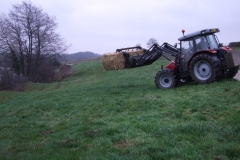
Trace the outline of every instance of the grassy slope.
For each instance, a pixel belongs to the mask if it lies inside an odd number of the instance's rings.
[[[9,91],[0,93],[0,159],[125,159],[240,159],[240,102],[240,83],[233,79],[220,81],[205,85],[196,85],[192,83],[182,85],[170,90],[160,90],[155,87],[154,80],[155,75],[165,61],[159,61],[149,66],[139,68],[116,71],[104,71],[99,60],[74,65],[74,75],[63,82],[48,84],[30,84],[26,86],[27,91],[19,93]]]

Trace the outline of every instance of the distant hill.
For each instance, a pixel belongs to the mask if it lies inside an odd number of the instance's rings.
[[[81,60],[95,58],[103,56],[99,54],[98,54],[88,51],[84,52],[79,52],[71,54],[63,54],[61,58],[60,59],[60,60],[67,61]]]

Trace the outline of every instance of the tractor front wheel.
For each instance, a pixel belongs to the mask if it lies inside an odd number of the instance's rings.
[[[200,84],[204,84],[212,82],[216,80],[220,73],[219,65],[219,61],[217,57],[215,56],[210,55],[206,54],[200,54],[196,56],[195,56],[190,63],[190,69],[189,67],[191,77],[196,83]]]
[[[174,75],[173,71],[172,71],[168,69],[164,69],[160,71],[156,74],[155,79],[155,84],[158,88],[165,89],[169,89],[175,87],[177,84],[176,76]]]

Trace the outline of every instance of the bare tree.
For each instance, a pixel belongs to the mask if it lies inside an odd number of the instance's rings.
[[[45,68],[40,65],[50,65],[50,61],[60,54],[66,52],[69,46],[67,46],[65,41],[60,36],[56,31],[57,25],[55,21],[55,17],[50,17],[47,13],[43,12],[41,8],[34,6],[31,2],[27,2],[23,1],[22,4],[12,5],[12,9],[8,15],[2,14],[0,18],[0,54],[4,55],[12,60],[12,67],[18,72],[23,75],[25,75],[31,79],[33,79],[38,74],[39,68]]]
[[[153,46],[151,45],[158,44],[157,40],[153,38],[150,38],[148,42],[147,43],[147,48],[149,48]]]

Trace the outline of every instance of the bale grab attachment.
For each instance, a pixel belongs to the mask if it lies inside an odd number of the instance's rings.
[[[125,68],[133,68],[142,66],[149,65],[151,64],[162,56],[167,59],[167,60],[172,61],[170,58],[171,56],[173,57],[177,57],[179,54],[180,50],[171,45],[167,43],[163,43],[161,46],[157,44],[152,45],[147,51],[146,49],[143,55],[134,56],[130,56],[128,52],[126,50],[132,49],[136,49],[138,47],[130,47],[126,48],[118,49],[115,51],[122,52],[125,59]]]

